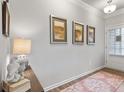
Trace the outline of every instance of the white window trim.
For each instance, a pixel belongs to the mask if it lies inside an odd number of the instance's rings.
[[[106,37],[106,42],[105,40],[106,44],[105,42],[106,45],[104,46],[107,46],[107,51],[106,49],[107,53],[106,51],[107,54],[105,55],[113,56],[124,57],[124,55],[114,54],[109,54],[109,50],[108,47],[109,49],[108,40],[108,33],[113,29],[117,29],[124,28],[124,23],[121,24],[111,25],[105,27],[105,31],[107,32]]]
[[[115,29],[124,27],[124,23],[120,23],[122,24],[110,25],[105,27],[106,31],[107,32],[111,30],[111,29]]]

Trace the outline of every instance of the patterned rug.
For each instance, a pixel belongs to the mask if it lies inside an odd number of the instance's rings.
[[[67,89],[65,89],[60,92],[114,92],[118,91],[119,87],[123,84],[124,84],[124,77],[109,73],[104,71],[100,71],[93,75],[88,77],[89,78],[84,79],[79,82],[74,84],[74,85],[71,86],[66,88]],[[122,89],[120,90],[124,92],[124,90],[123,91]]]

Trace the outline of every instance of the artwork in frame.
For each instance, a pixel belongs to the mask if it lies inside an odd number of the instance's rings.
[[[57,44],[66,43],[67,43],[67,20],[63,18],[56,17],[51,15],[50,17],[51,23],[50,21],[51,25],[50,37],[51,35],[50,39],[50,43],[52,44],[56,43],[55,44],[59,43]]]
[[[73,44],[83,44],[84,42],[84,25],[81,23],[73,21],[73,30],[72,34],[73,32],[72,36],[72,40]]]
[[[87,44],[90,45],[95,44],[95,27],[89,26],[87,24]]]
[[[2,34],[7,37],[9,37],[10,23],[10,17],[9,8],[8,10],[7,2],[5,1],[3,1],[2,6]]]

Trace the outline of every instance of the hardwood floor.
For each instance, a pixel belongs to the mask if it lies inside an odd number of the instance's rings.
[[[24,73],[25,78],[28,78],[30,80],[31,84],[31,90],[29,91],[34,92],[44,92],[44,90],[39,81],[35,74],[30,66],[29,65],[27,69]]]
[[[104,68],[100,70],[85,76],[73,81],[59,87],[51,90],[48,92],[59,92],[64,89],[82,80],[98,72],[102,70],[103,71],[104,71],[114,74],[121,76],[123,76],[124,78],[124,72],[119,71],[107,68]]]

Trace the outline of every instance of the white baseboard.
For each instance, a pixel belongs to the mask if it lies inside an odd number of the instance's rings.
[[[44,91],[48,91],[52,89],[56,88],[63,85],[72,81],[80,78],[87,75],[92,73],[105,67],[106,66],[103,66],[99,67],[95,69],[89,71],[76,76],[72,77],[61,82],[57,83],[54,84],[45,88],[44,87]]]
[[[124,72],[124,69],[123,68],[119,68],[110,66],[106,66],[106,68],[107,68],[119,71]]]

